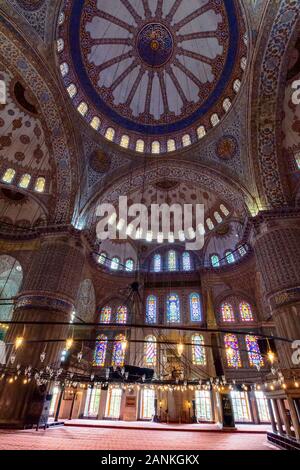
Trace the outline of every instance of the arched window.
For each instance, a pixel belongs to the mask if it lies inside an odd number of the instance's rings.
[[[182,138],[182,143],[183,147],[185,147],[191,145],[191,138],[189,134],[185,134]]]
[[[247,64],[247,59],[246,57],[242,57],[241,62],[241,64],[240,64],[243,71],[245,71]]]
[[[233,91],[234,89],[235,93],[238,93],[240,89],[241,85],[241,81],[238,79],[237,78],[234,82],[233,87]]]
[[[67,91],[70,97],[70,98],[74,98],[76,96],[77,92],[77,88],[75,84],[73,83],[72,83],[67,87]]]
[[[111,264],[111,269],[114,270],[118,270],[119,268],[120,261],[118,257],[114,257],[113,259],[112,257]]]
[[[143,140],[140,139],[136,141],[136,151],[139,152],[144,152],[144,149],[145,145]]]
[[[162,269],[162,264],[161,255],[159,254],[155,254],[153,260],[153,268],[155,272],[160,272]]]
[[[230,212],[229,211],[224,204],[221,204],[220,207],[221,212],[225,215],[226,218],[228,216]]]
[[[194,365],[206,365],[206,357],[204,344],[204,340],[203,336],[199,334],[196,334],[192,336],[192,360]]]
[[[186,252],[185,251],[182,255],[182,263],[183,271],[191,271],[192,266],[191,265],[191,260],[190,253]]]
[[[20,180],[19,185],[19,186],[24,189],[27,189],[30,183],[31,177],[31,175],[29,174],[25,174],[23,175],[22,176]]]
[[[87,114],[88,110],[88,106],[85,102],[81,102],[78,106],[77,109],[79,113],[83,116],[85,116]]]
[[[211,263],[213,267],[220,267],[220,261],[219,256],[214,254],[215,255],[211,255]]]
[[[100,323],[110,323],[111,319],[112,310],[110,306],[106,306],[101,309],[100,318]]]
[[[222,321],[225,322],[233,322],[235,321],[233,308],[231,304],[226,302],[225,302],[221,305],[221,309]]]
[[[94,116],[90,123],[91,127],[96,130],[99,130],[101,122],[99,118],[100,117]]]
[[[170,250],[168,253],[168,270],[171,271],[176,271],[177,267],[177,261],[176,252],[174,250]]]
[[[152,295],[150,295],[147,297],[146,306],[146,322],[150,324],[158,322],[157,321],[157,300],[156,296]]]
[[[206,130],[204,126],[202,125],[203,126],[199,126],[197,129],[197,133],[198,139],[202,139],[206,134]]]
[[[106,263],[107,255],[105,252],[101,252],[98,259],[99,264],[104,265]]]
[[[231,334],[226,334],[224,338],[224,342],[226,351],[226,355],[227,363],[228,367],[233,368],[238,368],[242,367],[239,349],[237,336],[233,334],[229,333]]]
[[[219,117],[217,113],[213,113],[215,114],[212,114],[210,121],[211,119],[211,124],[214,126],[216,126],[220,121]]]
[[[69,67],[67,63],[65,62],[60,64],[60,69],[62,77],[64,77],[68,74],[69,70]]]
[[[264,362],[261,354],[257,340],[258,339],[256,336],[252,335],[246,335],[245,339],[246,343],[247,351],[248,353],[249,363],[251,367],[262,367],[264,366]]]
[[[14,169],[10,168],[6,170],[2,178],[2,181],[6,183],[11,183],[13,180],[15,176],[16,172]]]
[[[189,297],[190,301],[190,318],[192,322],[202,321],[202,315],[201,306],[200,295],[197,293],[191,293]]]
[[[168,152],[171,152],[176,150],[176,144],[174,139],[169,139],[167,142],[167,148]]]
[[[94,354],[94,358],[93,365],[96,366],[100,367],[104,367],[105,363],[106,354],[107,346],[107,338],[105,335],[101,335],[97,337],[96,345]]]
[[[132,259],[127,259],[125,265],[125,267],[126,271],[131,272],[132,272],[134,267],[134,263]]]
[[[225,112],[228,112],[231,106],[231,102],[229,98],[226,98],[223,102],[223,108]]]
[[[128,148],[129,144],[129,137],[127,135],[123,135],[120,142],[120,146],[126,148]]]
[[[115,130],[113,128],[109,127],[108,127],[105,133],[105,136],[107,140],[113,141],[115,136]]]
[[[171,323],[179,323],[180,321],[180,305],[179,296],[176,294],[171,294],[168,296],[167,303],[167,321]]]
[[[235,262],[235,258],[233,252],[232,254],[232,250],[231,252],[230,250],[225,253],[227,263],[229,264],[233,264]]]
[[[206,218],[206,223],[209,229],[209,230],[213,230],[214,228],[214,224],[210,218],[208,218],[207,220]]]
[[[122,334],[115,336],[114,346],[113,347],[112,362],[112,366],[114,366],[123,367],[125,359],[125,355],[126,349],[124,346],[124,343],[126,340],[125,336]]]
[[[158,141],[154,141],[153,143],[152,141],[151,152],[154,154],[159,154],[160,152],[160,142]]]
[[[249,303],[243,301],[243,302],[240,303],[239,308],[240,316],[242,321],[245,322],[250,322],[254,320],[252,310],[250,305],[249,304]]]
[[[157,355],[157,345],[155,336],[150,335],[145,338],[144,353],[144,362],[146,367],[153,367],[156,365]]]
[[[119,306],[117,309],[116,319],[116,323],[122,324],[126,324],[127,320],[127,318],[128,310],[126,306]]]
[[[215,220],[219,223],[222,223],[223,220],[221,216],[218,211],[216,211],[214,212],[214,216]]]
[[[44,177],[38,177],[36,181],[34,189],[36,192],[43,193],[45,191],[45,187],[46,181]]]

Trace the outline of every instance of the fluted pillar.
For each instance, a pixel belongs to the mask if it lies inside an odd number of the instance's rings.
[[[74,308],[74,304],[81,279],[81,275],[84,264],[84,250],[78,237],[70,234],[58,235],[50,234],[42,238],[39,250],[33,253],[29,270],[25,274],[24,284],[15,307],[13,321],[52,322],[69,322],[71,313]],[[30,365],[34,369],[41,370],[48,366],[55,368],[59,367],[61,351],[65,346],[64,342],[51,342],[51,340],[65,339],[68,332],[68,326],[60,325],[40,325],[12,325],[9,329],[5,339],[7,343],[14,343],[17,336],[23,336],[25,340],[24,344],[15,352],[16,356],[14,365],[20,365],[22,370]],[[22,384],[21,376],[14,383],[10,383],[5,379],[0,382],[0,426],[22,427],[27,419],[28,413],[32,413],[32,403],[40,391],[34,379],[27,385]],[[45,349],[46,359],[41,364],[40,355]],[[41,340],[48,340],[48,344],[39,342]],[[7,349],[12,351],[12,346],[7,345]]]
[[[277,336],[291,340],[296,340],[300,338],[300,220],[290,217],[275,218],[270,215],[266,216],[262,215],[254,224],[252,236],[252,243],[256,257],[258,270],[261,274],[266,296],[270,306],[274,323],[275,323]],[[291,369],[300,370],[300,365],[293,363],[292,356],[293,351],[290,343],[281,341],[277,341],[277,347],[281,369]]]

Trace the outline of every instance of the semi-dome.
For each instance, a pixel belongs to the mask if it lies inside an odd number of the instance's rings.
[[[117,0],[110,2],[103,0],[66,0],[59,18],[57,45],[60,69],[64,84],[75,106],[89,124],[108,139],[118,143],[123,147],[142,152],[160,153],[185,147],[204,137],[210,128],[218,125],[224,115],[228,112],[241,85],[241,79],[247,63],[246,49],[247,37],[238,2],[230,0],[200,0],[194,1],[184,0],[180,2],[171,0],[134,2]]]

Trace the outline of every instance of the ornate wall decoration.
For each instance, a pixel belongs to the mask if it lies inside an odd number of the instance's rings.
[[[202,125],[208,130],[215,126],[229,109],[240,88],[243,72],[246,68],[247,54],[246,41],[244,41],[245,27],[239,2],[231,0],[210,0],[198,7],[187,0],[158,2],[156,7],[150,0],[133,4],[131,0],[110,2],[90,0],[65,0],[59,20],[57,35],[57,46],[61,73],[64,84],[74,104],[86,121],[99,132],[107,136],[107,129],[113,127],[115,132],[108,137],[123,146],[122,135],[126,136],[126,147],[136,149],[137,139],[145,139],[146,151],[151,151],[151,140],[159,140],[161,153],[167,151],[167,141],[173,133],[175,150],[198,140],[197,128]],[[213,114],[217,112],[217,122],[213,122]],[[188,133],[190,139],[182,139]]]
[[[51,2],[47,2],[47,0],[7,0],[7,2],[15,8],[37,32],[40,37],[44,38],[45,34],[48,7]]]
[[[294,33],[299,16],[299,6],[297,1],[282,0],[278,10],[278,3],[271,2],[269,8],[269,19],[275,10],[274,22],[269,29],[269,25],[265,25],[264,39],[269,35],[266,48],[259,54],[258,61],[261,67],[258,85],[253,84],[253,94],[252,101],[254,112],[252,117],[253,127],[253,149],[253,154],[258,156],[259,171],[256,169],[257,179],[261,181],[266,204],[270,207],[278,207],[286,204],[286,197],[282,183],[280,170],[281,164],[281,144],[282,140],[281,131],[282,120],[281,115],[281,107],[277,104],[282,102],[284,90],[282,84],[286,81],[287,63],[288,58],[286,52]]]
[[[218,140],[216,147],[216,153],[218,157],[222,160],[228,160],[232,158],[237,155],[238,149],[238,143],[234,136],[228,135],[224,135],[223,137]]]
[[[52,208],[53,219],[61,221],[69,219],[74,199],[76,186],[75,181],[77,169],[75,160],[76,158],[73,136],[67,126],[66,119],[62,117],[65,110],[63,106],[61,98],[55,84],[45,70],[45,66],[37,58],[18,34],[9,27],[3,18],[1,18],[0,27],[0,54],[2,62],[8,66],[12,71],[21,76],[25,83],[30,84],[34,84],[34,94],[37,100],[42,116],[45,116],[45,122],[47,125],[47,132],[52,148],[52,157],[55,162],[56,168],[56,176],[55,180],[56,184],[53,188],[54,198],[55,203]]]
[[[100,173],[106,173],[110,168],[111,162],[110,158],[107,153],[100,149],[97,149],[92,152],[89,159],[89,163],[91,167],[95,172]]]
[[[95,297],[95,293],[92,281],[90,279],[86,279],[82,281],[78,290],[78,293],[75,305],[76,317],[81,319],[87,322],[93,321],[95,313],[96,303]]]

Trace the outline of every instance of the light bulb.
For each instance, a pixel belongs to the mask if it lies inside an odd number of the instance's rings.
[[[275,359],[275,355],[270,349],[267,355],[268,359],[270,362],[271,363],[273,363]]]
[[[177,346],[177,351],[179,356],[181,356],[183,353],[184,349],[184,345],[181,343],[180,342]]]
[[[68,338],[66,341],[66,349],[67,351],[70,350],[73,344],[73,338]]]
[[[24,341],[24,338],[22,337],[17,337],[15,341],[15,347],[16,351],[23,343]]]

